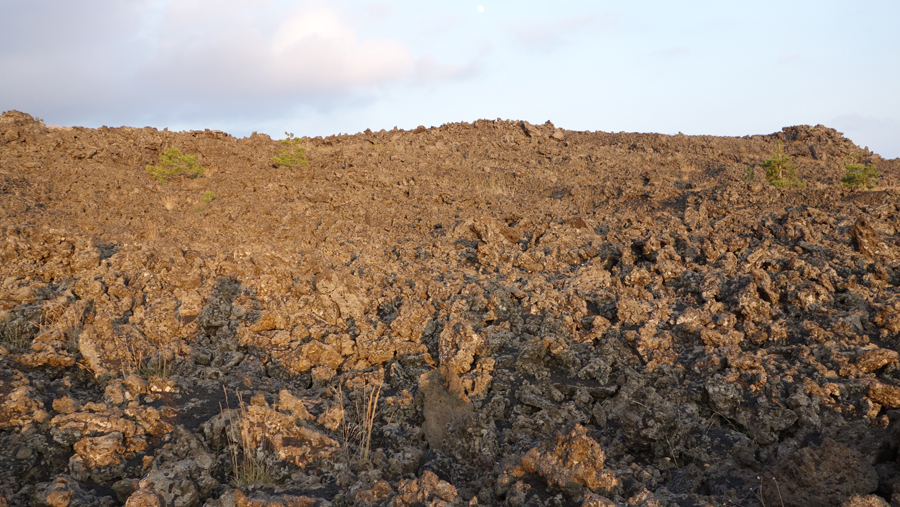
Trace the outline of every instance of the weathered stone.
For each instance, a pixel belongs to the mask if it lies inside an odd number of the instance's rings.
[[[278,459],[292,463],[299,467],[304,468],[314,461],[327,458],[337,451],[340,444],[324,434],[315,430],[297,425],[295,417],[286,415],[267,407],[247,406],[246,411],[241,420],[241,431],[244,436],[244,442],[252,449],[257,448],[265,442],[271,443]]]
[[[513,474],[519,476],[524,472],[537,474],[545,478],[549,485],[569,490],[575,485],[583,486],[592,491],[614,489],[618,484],[618,480],[608,471],[603,470],[605,463],[605,454],[598,443],[587,435],[586,429],[580,425],[576,425],[566,434],[558,433],[540,445],[529,450],[521,459]]]
[[[483,337],[474,331],[468,322],[452,320],[446,323],[440,336],[438,344],[439,354],[439,364],[448,366],[457,374],[466,372],[470,370],[477,352],[484,342]]]
[[[85,437],[74,444],[74,450],[81,456],[84,461],[86,466],[90,468],[114,465],[118,464],[125,449],[123,445],[124,435],[119,432],[112,432],[105,435],[97,437]]]
[[[403,507],[417,505],[430,505],[439,506],[448,505],[457,499],[458,493],[456,488],[448,482],[439,479],[437,475],[426,469],[418,479],[405,479],[400,481],[397,488],[397,494],[391,502],[392,507]]]
[[[279,393],[279,397],[278,408],[283,411],[287,411],[292,413],[296,417],[303,420],[310,420],[314,417],[308,412],[302,399],[298,398],[286,390],[281,390]]]
[[[900,407],[900,387],[875,381],[869,385],[868,397],[877,403],[890,408],[896,408]]]

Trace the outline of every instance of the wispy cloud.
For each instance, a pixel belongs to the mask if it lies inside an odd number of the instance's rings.
[[[435,59],[434,55],[427,53],[416,60],[414,67],[413,76],[416,83],[423,84],[428,84],[440,81],[454,81],[466,79],[474,76],[480,71],[481,67],[479,60],[475,59],[463,64],[442,64]]]
[[[580,15],[547,20],[527,19],[515,19],[509,22],[508,29],[514,40],[523,45],[530,50],[551,51],[560,47],[564,44],[574,35],[587,30],[602,30],[612,24],[614,20],[610,17],[602,21],[592,14],[578,14]]]

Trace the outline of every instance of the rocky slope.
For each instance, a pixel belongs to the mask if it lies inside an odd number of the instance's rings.
[[[578,132],[501,120],[304,139],[310,167],[272,167],[281,145],[264,134],[238,139],[217,131],[175,133],[148,128],[49,128],[13,110],[0,118],[0,505],[257,506],[435,505],[586,506],[627,505],[900,505],[900,160],[885,160],[824,127],[789,127],[775,134],[736,138]],[[198,157],[206,175],[159,184],[143,169],[171,146]],[[781,142],[807,188],[778,189],[765,182],[760,165]],[[879,168],[878,188],[866,191],[843,189],[839,182],[850,154]]]

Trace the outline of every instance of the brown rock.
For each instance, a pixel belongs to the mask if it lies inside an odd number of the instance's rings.
[[[278,408],[283,411],[291,412],[296,417],[303,420],[311,420],[313,417],[307,410],[303,401],[292,394],[287,390],[284,389],[279,392],[279,397]]]
[[[602,471],[605,464],[605,454],[598,443],[587,435],[587,430],[577,423],[567,434],[558,433],[537,447],[532,448],[521,459],[514,475],[520,475],[524,472],[537,474],[545,478],[549,485],[568,489],[574,484],[585,486],[592,491],[613,489],[618,485],[618,481],[609,471]]]
[[[868,257],[875,258],[879,257],[890,258],[895,258],[895,249],[887,245],[881,241],[877,233],[869,223],[865,216],[861,216],[857,221],[849,230],[854,247],[862,254]]]
[[[64,396],[64,397],[53,400],[52,409],[63,414],[70,414],[76,411],[80,408],[80,404],[74,399],[68,396]]]
[[[900,407],[900,387],[882,383],[875,380],[869,387],[868,397],[872,400],[886,407],[893,408]]]
[[[456,373],[464,373],[470,370],[477,352],[484,342],[483,338],[477,333],[475,333],[468,322],[456,320],[450,320],[445,325],[438,342],[439,356],[439,364],[448,366]]]
[[[340,446],[338,442],[315,430],[297,425],[295,417],[285,415],[270,408],[250,405],[246,407],[246,412],[241,420],[241,431],[246,443],[253,449],[267,442],[271,443],[278,459],[292,463],[299,467],[304,468],[317,459],[327,458],[337,451]]]
[[[78,505],[90,505],[90,500],[97,500],[89,497],[76,481],[69,477],[65,476],[60,476],[51,481],[40,485],[32,500],[31,506],[40,507],[66,507]],[[0,505],[4,505],[5,501],[0,503]]]
[[[877,370],[898,359],[898,352],[891,350],[878,348],[866,352],[857,357],[856,362],[858,368],[865,373],[871,372]]]
[[[78,441],[74,446],[74,450],[81,456],[88,468],[115,465],[119,463],[121,455],[125,450],[123,444],[124,437],[122,433],[118,432],[112,432],[103,436],[97,437],[85,437]]]
[[[23,426],[35,420],[41,421],[47,415],[44,409],[43,403],[35,399],[36,395],[34,388],[30,386],[21,386],[14,389],[6,395],[0,404],[0,428],[16,426]]]
[[[891,507],[890,504],[881,497],[877,495],[856,495],[842,502],[840,507]]]
[[[279,357],[287,369],[296,373],[307,371],[315,366],[322,365],[329,367],[336,370],[342,362],[342,358],[339,352],[332,346],[316,340],[312,340],[304,344],[295,352],[290,352]]]
[[[430,304],[421,304],[408,299],[402,306],[398,317],[392,322],[390,327],[398,337],[417,343],[421,342],[421,335],[431,317],[434,311]]]
[[[451,484],[439,479],[437,475],[426,469],[419,478],[401,480],[397,489],[397,495],[391,502],[392,507],[403,507],[417,505],[427,505],[442,506],[454,501],[458,495],[457,489]]]

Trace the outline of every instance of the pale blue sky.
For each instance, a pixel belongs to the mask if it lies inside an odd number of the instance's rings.
[[[0,0],[0,110],[19,109],[58,125],[167,127],[174,130],[212,128],[243,136],[257,130],[279,138],[284,131],[309,136],[417,126],[500,118],[552,123],[566,129],[726,135],[765,134],[796,124],[825,124],[887,158],[900,157],[900,3],[895,0],[844,2],[829,1],[685,2],[644,1],[610,2],[448,1],[128,0]]]

